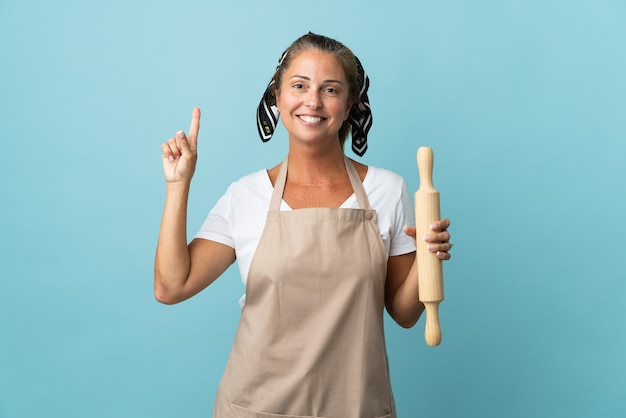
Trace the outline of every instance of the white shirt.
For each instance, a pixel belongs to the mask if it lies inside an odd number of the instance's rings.
[[[195,237],[215,241],[235,249],[242,280],[245,286],[251,261],[263,231],[273,189],[267,170],[261,170],[248,175],[233,183],[229,187],[210,212]],[[413,240],[403,232],[403,227],[415,225],[414,206],[406,184],[402,177],[388,170],[369,166],[363,185],[371,206],[376,211],[380,234],[388,256],[402,255],[416,250]],[[353,193],[340,207],[345,208],[359,208],[356,197]],[[287,203],[282,201],[280,210],[291,210]],[[242,305],[245,296],[239,301]]]

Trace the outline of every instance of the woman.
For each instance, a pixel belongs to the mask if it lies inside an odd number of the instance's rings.
[[[343,143],[352,130],[352,147],[359,156],[366,151],[370,116],[367,95],[368,80],[359,62],[349,49],[332,39],[310,33],[296,40],[283,55],[258,109],[259,133],[264,141],[270,139],[279,115],[289,135],[289,156],[274,168],[253,173],[232,184],[210,213],[196,238],[188,245],[185,237],[187,196],[195,166],[200,110],[194,109],[188,138],[182,131],[162,146],[167,192],[155,263],[155,297],[161,303],[177,303],[194,295],[216,280],[237,258],[246,289],[240,323],[215,402],[214,417],[396,417],[389,377],[383,327],[383,308],[403,327],[413,327],[424,309],[418,298],[415,234],[411,199],[404,181],[394,173],[355,162],[344,156]],[[433,223],[433,232],[424,238],[440,260],[451,258],[447,219]]]

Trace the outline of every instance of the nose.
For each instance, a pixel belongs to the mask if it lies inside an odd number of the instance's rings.
[[[320,92],[314,89],[312,89],[307,93],[306,100],[306,106],[311,109],[318,109],[322,107],[322,101]]]

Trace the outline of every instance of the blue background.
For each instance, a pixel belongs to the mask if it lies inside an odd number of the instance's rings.
[[[152,263],[164,197],[160,144],[179,129],[188,129],[192,106],[203,108],[198,165],[190,199],[189,234],[193,234],[229,183],[246,173],[276,164],[287,152],[284,128],[267,144],[260,144],[255,127],[255,108],[283,48],[309,30],[336,38],[354,49],[371,77],[371,98],[375,119],[365,163],[389,168],[405,176],[411,190],[419,186],[414,152],[423,144],[435,150],[434,183],[441,193],[442,214],[453,219],[454,260],[445,264],[446,299],[441,306],[443,345],[432,349],[423,342],[423,320],[408,332],[387,320],[388,346],[398,410],[401,417],[626,417],[626,286],[624,280],[626,109],[626,2],[617,0],[433,1],[221,1],[0,1],[0,131],[2,140],[0,230],[0,417],[210,417],[214,395],[234,334],[242,288],[236,266],[196,298],[175,306],[159,305],[152,296]]]

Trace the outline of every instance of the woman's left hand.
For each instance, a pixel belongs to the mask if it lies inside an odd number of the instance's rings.
[[[449,252],[454,244],[449,243],[450,235],[447,230],[451,224],[448,219],[443,219],[432,223],[430,228],[432,232],[421,237],[428,245],[429,251],[435,253],[438,258],[442,260],[448,260],[452,257]],[[406,227],[405,231],[410,237],[416,238],[416,229],[413,227]]]

